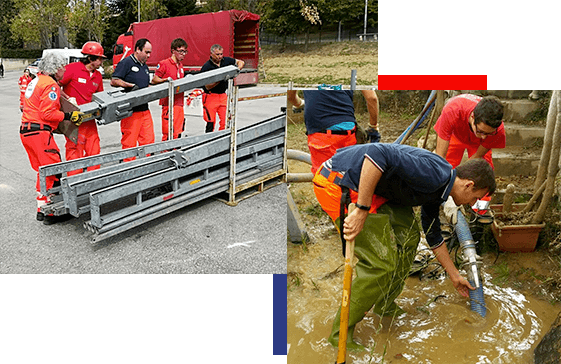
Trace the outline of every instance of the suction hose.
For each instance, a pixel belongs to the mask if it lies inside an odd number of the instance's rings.
[[[474,241],[471,234],[468,223],[461,210],[458,210],[456,228],[455,230],[459,241],[463,256],[462,267],[467,273],[469,283],[477,289],[468,291],[469,293],[471,310],[478,313],[484,318],[486,315],[486,307],[484,299],[482,282],[479,267],[481,263],[480,259],[477,255]]]

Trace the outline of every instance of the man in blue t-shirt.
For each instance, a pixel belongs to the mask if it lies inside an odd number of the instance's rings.
[[[375,143],[357,145],[339,149],[332,158],[323,163],[313,180],[315,194],[322,207],[336,223],[340,221],[340,202],[346,188],[350,193],[350,200],[358,207],[344,219],[343,231],[345,240],[355,240],[355,254],[358,259],[356,266],[357,275],[352,283],[347,348],[362,349],[360,345],[352,341],[354,326],[363,319],[367,311],[371,310],[381,316],[397,316],[404,312],[393,301],[401,292],[413,261],[420,238],[420,233],[412,206],[422,206],[422,225],[428,243],[440,263],[444,267],[454,286],[462,296],[467,297],[470,289],[474,289],[465,278],[461,276],[450,257],[440,229],[439,206],[451,196],[456,205],[471,204],[487,194],[492,195],[496,187],[494,173],[490,165],[481,158],[469,160],[454,169],[445,159],[424,149],[398,144]],[[337,346],[340,326],[340,312],[335,319],[329,341],[332,345]]]
[[[122,87],[128,92],[147,87],[149,86],[150,80],[149,70],[146,62],[150,56],[152,51],[152,46],[148,39],[142,38],[137,41],[135,45],[135,50],[133,54],[119,62],[112,76],[111,82],[111,86],[116,87]],[[147,103],[133,107],[133,115],[120,121],[122,135],[121,139],[122,149],[129,148],[154,143],[155,139],[152,117]],[[132,160],[135,158],[129,158],[124,161]]]
[[[203,106],[203,116],[206,123],[205,133],[214,131],[217,112],[219,117],[219,130],[225,130],[227,99],[226,93],[228,82],[224,80],[203,86],[204,92],[202,96]],[[223,57],[223,47],[218,44],[213,44],[210,49],[210,58],[202,67],[200,72],[210,71],[222,67],[230,65],[235,65],[241,70],[246,62],[229,57]]]

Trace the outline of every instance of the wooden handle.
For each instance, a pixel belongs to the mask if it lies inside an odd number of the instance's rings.
[[[344,271],[343,290],[340,319],[340,326],[338,348],[337,364],[344,364],[346,361],[346,346],[348,334],[348,327],[350,307],[350,302],[352,278],[353,269],[352,262],[354,254],[354,240],[350,241],[346,241],[345,260]],[[356,208],[355,204],[351,203],[348,209],[349,214]]]

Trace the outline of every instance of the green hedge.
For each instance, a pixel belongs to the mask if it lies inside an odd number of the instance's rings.
[[[4,48],[0,50],[0,57],[5,58],[29,59],[34,59],[42,57],[42,49],[6,49]]]

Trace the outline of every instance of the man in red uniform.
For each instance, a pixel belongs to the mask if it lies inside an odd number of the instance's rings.
[[[506,144],[506,137],[503,122],[503,106],[498,98],[493,96],[481,97],[470,94],[462,94],[450,99],[444,107],[440,116],[434,128],[437,134],[436,154],[445,158],[454,168],[459,165],[466,150],[467,150],[469,159],[483,158],[494,168],[492,160],[492,148],[503,149]],[[485,197],[482,203],[478,203],[473,207],[483,214],[488,208],[489,197]]]
[[[37,77],[30,83],[26,89],[20,134],[21,141],[28,155],[32,168],[37,172],[40,166],[61,162],[60,151],[51,132],[56,129],[61,121],[74,119],[77,123],[81,122],[80,112],[66,113],[60,112],[60,88],[56,81],[62,80],[65,70],[65,59],[60,55],[50,53],[44,57],[39,64],[39,72]],[[48,196],[43,196],[40,192],[39,174],[37,174],[36,188],[37,192],[37,219],[47,225],[57,222],[62,218],[55,216],[45,216],[40,211],[40,207],[50,201]],[[46,178],[47,190],[60,180],[54,176],[50,176]]]
[[[29,70],[29,69],[26,68],[23,75],[19,78],[18,83],[20,90],[20,111],[23,111],[23,107],[25,95],[25,92],[28,85],[33,79],[33,78]]]
[[[63,93],[70,98],[74,98],[77,104],[80,105],[91,102],[93,94],[104,90],[103,85],[103,79],[101,73],[97,70],[101,65],[105,57],[103,49],[100,43],[92,41],[84,43],[81,53],[86,57],[77,62],[72,63],[66,66],[66,70],[62,79],[59,83],[63,88]],[[78,143],[76,144],[67,137],[66,140],[66,159],[67,161],[89,156],[100,154],[100,140],[95,120],[89,120],[80,125],[78,131]],[[82,170],[68,171],[68,175],[78,174]],[[88,170],[98,169],[100,166],[91,166]]]
[[[184,71],[181,62],[185,57],[188,45],[185,40],[181,38],[177,38],[172,41],[171,46],[171,50],[172,56],[159,62],[154,76],[152,80],[152,84],[158,84],[169,80],[170,78],[176,80],[184,77]],[[173,114],[173,139],[179,138],[184,130],[184,93],[178,93],[174,95]],[[168,140],[169,118],[169,98],[165,97],[159,102],[162,107],[162,141]]]
[[[206,123],[205,133],[214,131],[217,112],[219,117],[219,130],[225,130],[227,98],[226,91],[228,83],[224,80],[203,86],[205,92],[203,95],[203,116]],[[201,67],[201,72],[207,71],[230,65],[235,65],[241,70],[245,64],[245,61],[223,56],[223,47],[218,44],[213,44],[210,50],[210,59]]]

